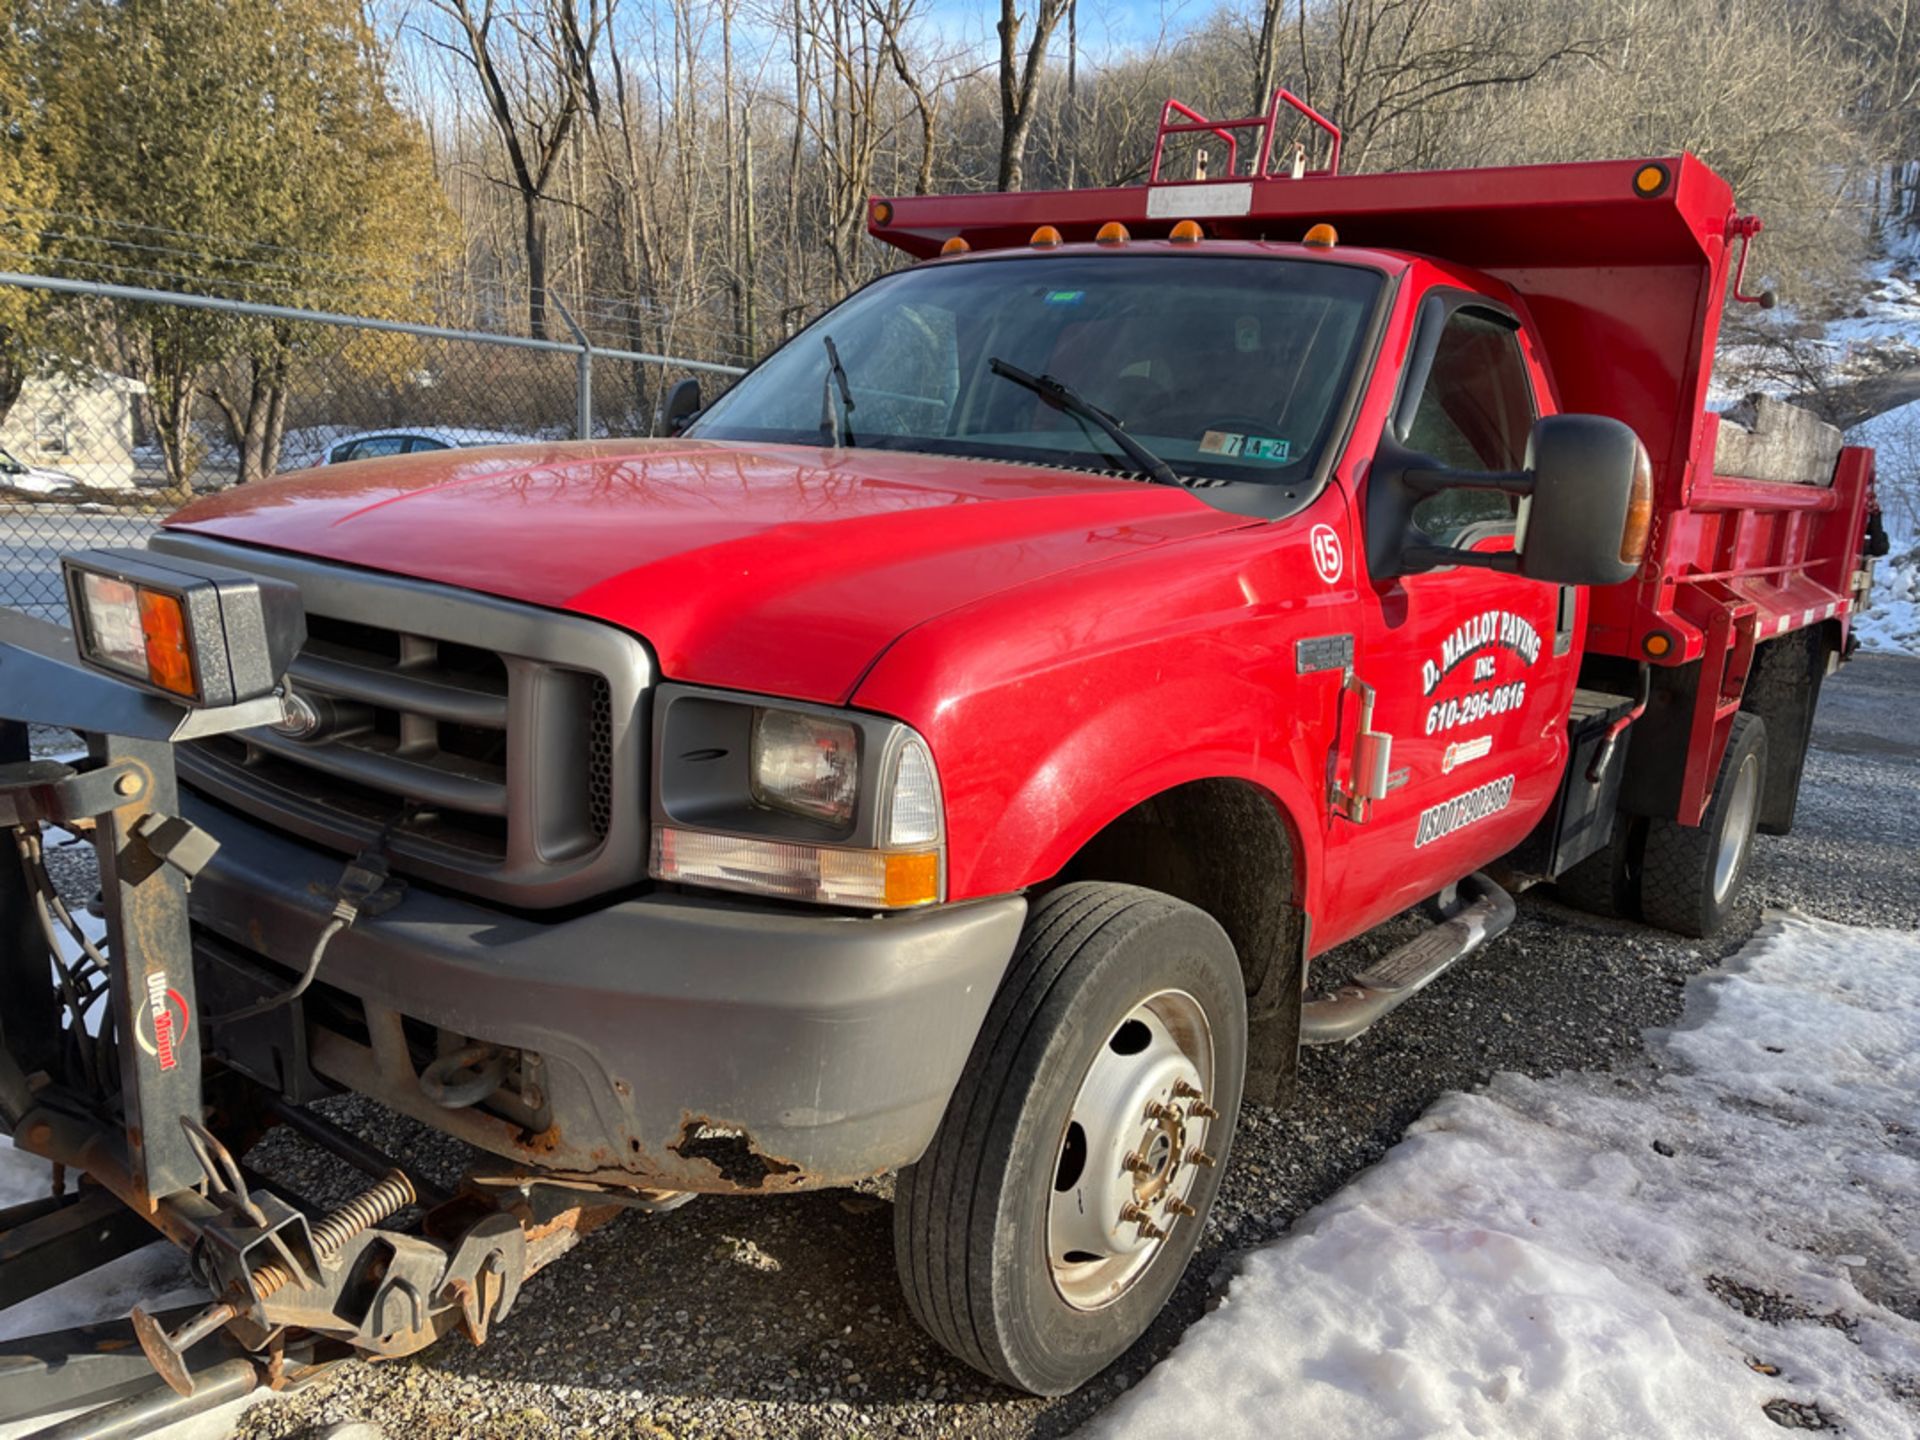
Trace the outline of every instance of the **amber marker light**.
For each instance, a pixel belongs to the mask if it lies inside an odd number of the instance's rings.
[[[180,600],[176,596],[138,587],[137,598],[149,683],[183,698],[193,698],[198,694],[185,617]]]
[[[890,202],[885,200],[876,200],[873,204],[871,213],[874,224],[884,227],[891,224],[894,217],[894,208]]]
[[[1316,248],[1329,249],[1334,248],[1338,242],[1337,230],[1330,224],[1323,222],[1314,225],[1306,233],[1303,240],[1304,245]]]
[[[938,851],[916,851],[886,853],[883,894],[885,905],[890,908],[904,908],[936,902],[940,898],[941,857]]]
[[[968,253],[972,247],[963,237],[957,235],[949,237],[942,245],[939,253],[943,256],[948,256]]]
[[[1663,632],[1656,631],[1647,635],[1643,641],[1643,650],[1649,657],[1657,659],[1665,656],[1672,651],[1672,638]]]
[[[1187,219],[1179,221],[1172,229],[1169,238],[1171,243],[1179,245],[1196,245],[1204,238],[1204,231],[1197,221]]]
[[[1103,246],[1115,247],[1127,244],[1131,237],[1127,227],[1119,221],[1109,221],[1102,225],[1095,236],[1096,243]]]
[[[1650,459],[1643,445],[1637,447],[1633,477],[1619,554],[1621,562],[1637,566],[1644,557],[1648,541],[1653,510],[1652,481]]]
[[[1035,248],[1046,249],[1057,248],[1063,243],[1061,233],[1057,228],[1051,225],[1042,225],[1033,232],[1030,238],[1030,244]]]
[[[1633,179],[1633,189],[1640,198],[1655,198],[1664,193],[1671,183],[1671,174],[1665,166],[1657,163],[1650,162],[1638,168]]]

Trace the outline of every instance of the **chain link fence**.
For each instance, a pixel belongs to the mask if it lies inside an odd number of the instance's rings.
[[[52,277],[0,274],[0,291],[22,292],[34,302],[34,334],[44,337],[0,423],[0,605],[63,620],[59,557],[78,548],[140,544],[168,514],[197,497],[239,485],[270,485],[288,472],[378,456],[535,440],[651,434],[658,398],[682,375],[700,374],[709,395],[741,372],[741,366],[596,346],[555,306],[572,338],[541,340]]]

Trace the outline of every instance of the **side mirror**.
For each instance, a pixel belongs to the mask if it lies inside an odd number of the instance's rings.
[[[664,397],[656,414],[655,433],[661,436],[674,436],[681,433],[702,408],[701,384],[697,378],[687,377],[676,382]]]
[[[1529,445],[1530,468],[1516,472],[1470,472],[1445,469],[1385,437],[1369,477],[1367,550],[1370,571],[1377,580],[1449,566],[1484,568],[1556,584],[1599,585],[1619,583],[1634,576],[1643,555],[1652,513],[1651,463],[1633,429],[1607,416],[1557,414],[1535,421]],[[1435,545],[1414,526],[1411,513],[1421,500],[1449,489],[1493,490],[1521,497],[1515,547],[1513,553],[1487,553]]]

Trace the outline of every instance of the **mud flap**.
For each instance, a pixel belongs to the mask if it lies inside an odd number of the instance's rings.
[[[1257,991],[1249,996],[1247,1066],[1242,1101],[1280,1109],[1290,1104],[1297,1089],[1302,1009],[1312,917],[1298,911],[1294,943],[1269,966]]]

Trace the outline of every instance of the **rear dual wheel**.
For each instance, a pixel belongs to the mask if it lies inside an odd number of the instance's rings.
[[[1607,847],[1555,879],[1561,900],[1591,914],[1636,919],[1681,935],[1702,939],[1717,932],[1731,913],[1750,868],[1768,764],[1767,728],[1759,716],[1744,712],[1736,715],[1710,801],[1697,827],[1662,818],[1637,819],[1623,813],[1615,816],[1615,834]]]
[[[1054,891],[1037,905],[931,1147],[898,1181],[895,1215],[895,1253],[909,1307],[933,1337],[965,1362],[1022,1390],[1055,1395],[1073,1389],[1122,1355],[1158,1314],[1189,1262],[1218,1189],[1237,1119],[1245,1060],[1245,988],[1232,945],[1213,920],[1192,906],[1135,886],[1077,882]]]
[[[1668,819],[1649,819],[1640,863],[1639,900],[1642,917],[1649,923],[1685,936],[1703,938],[1717,932],[1727,919],[1744,884],[1751,861],[1767,764],[1766,724],[1755,714],[1736,714],[1711,799],[1698,827],[1687,827]]]

